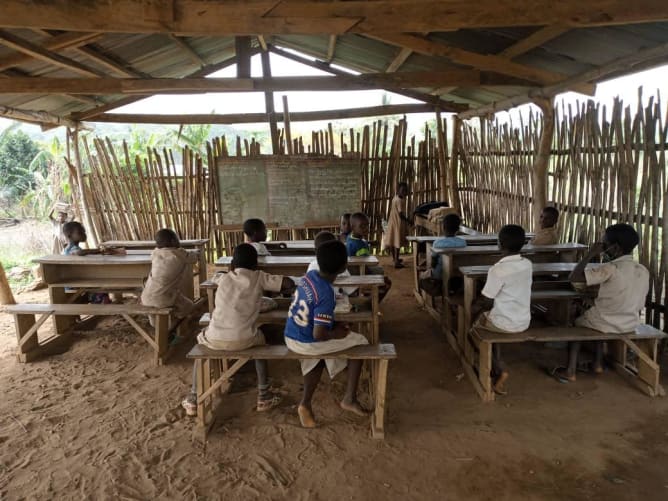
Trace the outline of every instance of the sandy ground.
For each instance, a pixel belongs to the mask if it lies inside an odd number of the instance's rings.
[[[375,441],[369,437],[368,420],[343,415],[336,404],[344,389],[342,380],[321,385],[313,403],[321,427],[310,431],[300,429],[294,407],[299,395],[300,377],[296,362],[270,363],[272,377],[288,393],[281,407],[264,415],[254,412],[253,371],[240,374],[206,445],[193,436],[193,423],[178,406],[189,385],[190,365],[180,353],[164,367],[152,367],[147,345],[119,319],[104,319],[95,330],[80,333],[69,352],[26,365],[16,363],[14,327],[8,314],[0,317],[0,499],[157,499],[426,500],[668,500],[668,398],[649,399],[610,372],[600,377],[582,376],[576,385],[560,385],[543,374],[538,367],[561,360],[562,351],[528,346],[509,347],[505,354],[512,370],[509,395],[492,404],[481,403],[467,378],[460,379],[461,368],[434,323],[418,309],[411,292],[410,269],[390,272],[396,285],[383,306],[382,339],[396,344],[400,359],[391,364],[386,441]],[[18,296],[21,302],[45,301],[43,291]]]

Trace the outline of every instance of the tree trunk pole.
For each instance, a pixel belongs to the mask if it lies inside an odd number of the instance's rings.
[[[449,171],[450,207],[455,208],[458,214],[463,217],[461,204],[459,195],[458,178],[458,167],[460,154],[461,140],[461,134],[462,120],[455,116],[453,118],[453,140],[452,153],[449,167]]]
[[[0,305],[11,305],[16,304],[13,294],[8,282],[4,269],[0,262]]]
[[[540,215],[544,207],[547,205],[548,179],[547,175],[554,131],[554,108],[552,99],[535,100],[535,104],[541,108],[543,115],[543,123],[539,146],[532,172],[533,186],[533,204],[532,211],[534,228],[539,228],[539,223]]]

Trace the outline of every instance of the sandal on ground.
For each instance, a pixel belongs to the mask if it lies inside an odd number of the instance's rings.
[[[186,412],[187,416],[193,417],[197,415],[197,398],[195,394],[190,394],[182,401],[181,405]]]
[[[394,265],[395,270],[396,269],[400,269],[405,268],[405,265],[403,263],[399,262]]]
[[[274,408],[278,406],[282,400],[282,396],[274,394],[269,394],[266,398],[260,399],[258,398],[256,410],[259,412],[265,412]]]
[[[562,366],[558,366],[551,369],[547,369],[547,374],[554,379],[559,382],[563,384],[567,384],[575,381],[574,376],[572,379],[568,377],[567,372],[567,368]]]

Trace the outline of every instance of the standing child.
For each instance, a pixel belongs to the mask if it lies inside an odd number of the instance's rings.
[[[271,275],[257,269],[257,252],[251,244],[241,244],[235,248],[230,272],[212,279],[218,283],[215,305],[208,328],[198,335],[198,342],[214,350],[241,350],[266,344],[264,335],[255,325],[260,313],[261,299],[264,291],[279,292],[290,294],[294,289],[294,283],[286,277]],[[255,360],[258,385],[257,411],[264,412],[280,404],[280,397],[269,391],[267,360]],[[190,417],[196,415],[197,403],[195,371],[193,367],[193,380],[190,394],[183,400],[182,405]]]
[[[192,265],[197,259],[195,255],[190,255],[180,244],[180,240],[174,231],[170,229],[161,229],[155,234],[156,248],[151,255],[151,270],[141,295],[141,301],[143,305],[162,308],[174,308],[173,313],[176,318],[180,320],[184,319],[192,312],[194,304],[192,300],[187,297],[182,293],[182,289],[187,280],[192,281]]]
[[[620,333],[633,332],[640,323],[639,313],[644,307],[649,288],[649,272],[644,266],[634,260],[632,254],[639,241],[639,236],[633,227],[627,224],[615,224],[606,228],[601,242],[595,243],[574,270],[569,278],[573,284],[599,285],[599,291],[593,306],[575,320],[575,325],[607,333]],[[568,367],[556,367],[552,373],[559,382],[575,382],[578,358],[581,342],[571,342],[569,346],[569,354]],[[596,374],[603,372],[603,341],[595,342],[595,357],[593,369]],[[603,256],[604,264],[596,267],[586,268],[591,260]]]
[[[68,218],[69,204],[57,203],[51,211],[48,216],[52,224],[52,234],[53,238],[52,249],[52,254],[62,254],[62,253],[68,242],[63,231],[63,225],[67,222]],[[57,212],[57,217],[54,217],[54,212]]]
[[[258,256],[267,256],[271,254],[264,244],[267,238],[267,229],[263,220],[256,218],[247,219],[243,224],[243,231],[246,237],[246,241],[256,249]]]
[[[407,245],[406,237],[408,232],[407,228],[408,224],[411,224],[411,220],[406,216],[406,197],[409,191],[407,183],[402,182],[398,184],[397,192],[392,201],[388,218],[388,224],[386,232],[383,239],[383,249],[390,250],[394,263],[395,268],[399,269],[404,267],[403,263],[399,256],[401,247]]]
[[[347,258],[345,246],[339,241],[327,241],[317,248],[317,259],[319,271],[312,270],[305,275],[295,293],[293,302],[290,308],[285,329],[286,346],[295,353],[307,355],[324,355],[369,343],[361,334],[351,332],[348,324],[336,322],[334,317],[335,299],[332,284],[338,275],[346,269]],[[312,408],[312,398],[320,379],[323,368],[326,367],[332,379],[348,365],[348,378],[346,392],[340,403],[340,408],[361,416],[368,414],[357,401],[357,389],[362,367],[362,360],[326,359],[328,360],[306,359],[301,361],[301,368],[304,379],[303,397],[298,407],[298,414],[302,427],[313,429],[316,425]]]
[[[553,245],[558,243],[559,239],[557,224],[559,217],[559,213],[557,209],[553,207],[545,207],[541,213],[539,222],[540,228],[535,234],[534,238],[529,242],[534,245]]]
[[[500,249],[504,257],[489,269],[485,286],[482,291],[483,296],[478,302],[477,309],[488,309],[491,303],[491,311],[485,311],[478,318],[475,325],[487,330],[503,333],[511,333],[522,332],[528,328],[530,323],[530,307],[532,280],[532,263],[520,255],[520,251],[525,242],[525,230],[519,225],[506,225],[500,231],[498,237]],[[492,361],[492,375],[494,383],[494,391],[499,394],[505,394],[504,385],[509,376],[500,354],[500,346],[497,342],[494,346]]]
[[[351,230],[351,223],[350,221],[351,217],[351,213],[345,213],[341,216],[340,223],[340,232],[338,238],[341,241],[345,244]]]
[[[364,213],[358,212],[351,215],[351,232],[346,241],[346,249],[349,257],[357,257],[370,256],[371,252],[369,244],[366,239],[369,231],[369,219]],[[367,266],[367,273],[374,275],[384,275],[385,285],[380,291],[380,299],[384,298],[390,290],[392,283],[390,279],[384,274],[384,269],[380,266]]]

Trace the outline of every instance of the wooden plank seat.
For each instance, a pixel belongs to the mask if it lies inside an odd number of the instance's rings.
[[[494,401],[494,395],[490,373],[492,365],[492,346],[496,343],[509,344],[531,342],[607,341],[609,345],[608,361],[622,377],[651,397],[665,395],[664,389],[659,383],[660,368],[657,361],[658,351],[658,341],[667,337],[666,333],[649,325],[642,324],[633,332],[621,334],[601,332],[582,327],[562,327],[558,326],[532,327],[520,333],[501,333],[490,331],[474,326],[468,334],[465,355],[462,360],[466,371],[476,390],[484,401]]]
[[[19,304],[6,307],[6,311],[14,315],[18,345],[18,361],[23,362],[29,362],[40,356],[66,351],[71,329],[54,335],[40,343],[38,336],[38,330],[50,316],[121,316],[144,338],[154,351],[154,360],[157,365],[162,365],[166,358],[168,350],[168,333],[171,308],[158,308],[135,304]],[[148,332],[133,319],[130,315],[147,315],[153,317],[155,326],[152,333]]]
[[[142,291],[144,284],[144,280],[140,278],[105,278],[85,279],[77,279],[54,282],[47,284],[51,288],[60,288],[83,289],[89,292],[105,292],[128,291]]]
[[[195,360],[197,388],[197,426],[205,439],[215,420],[215,393],[222,395],[229,387],[231,378],[237,373],[244,364],[251,360],[261,359],[268,360],[285,360],[318,359],[324,357],[303,355],[292,352],[284,345],[266,345],[238,351],[224,351],[212,350],[203,345],[198,344],[188,353],[187,357]],[[371,371],[374,375],[372,393],[374,397],[373,412],[371,416],[371,426],[372,438],[384,439],[384,423],[388,365],[390,360],[398,358],[393,344],[372,344],[362,346],[357,346],[347,350],[326,355],[327,358],[369,360],[372,365]],[[232,365],[221,370],[222,361],[236,360]]]

